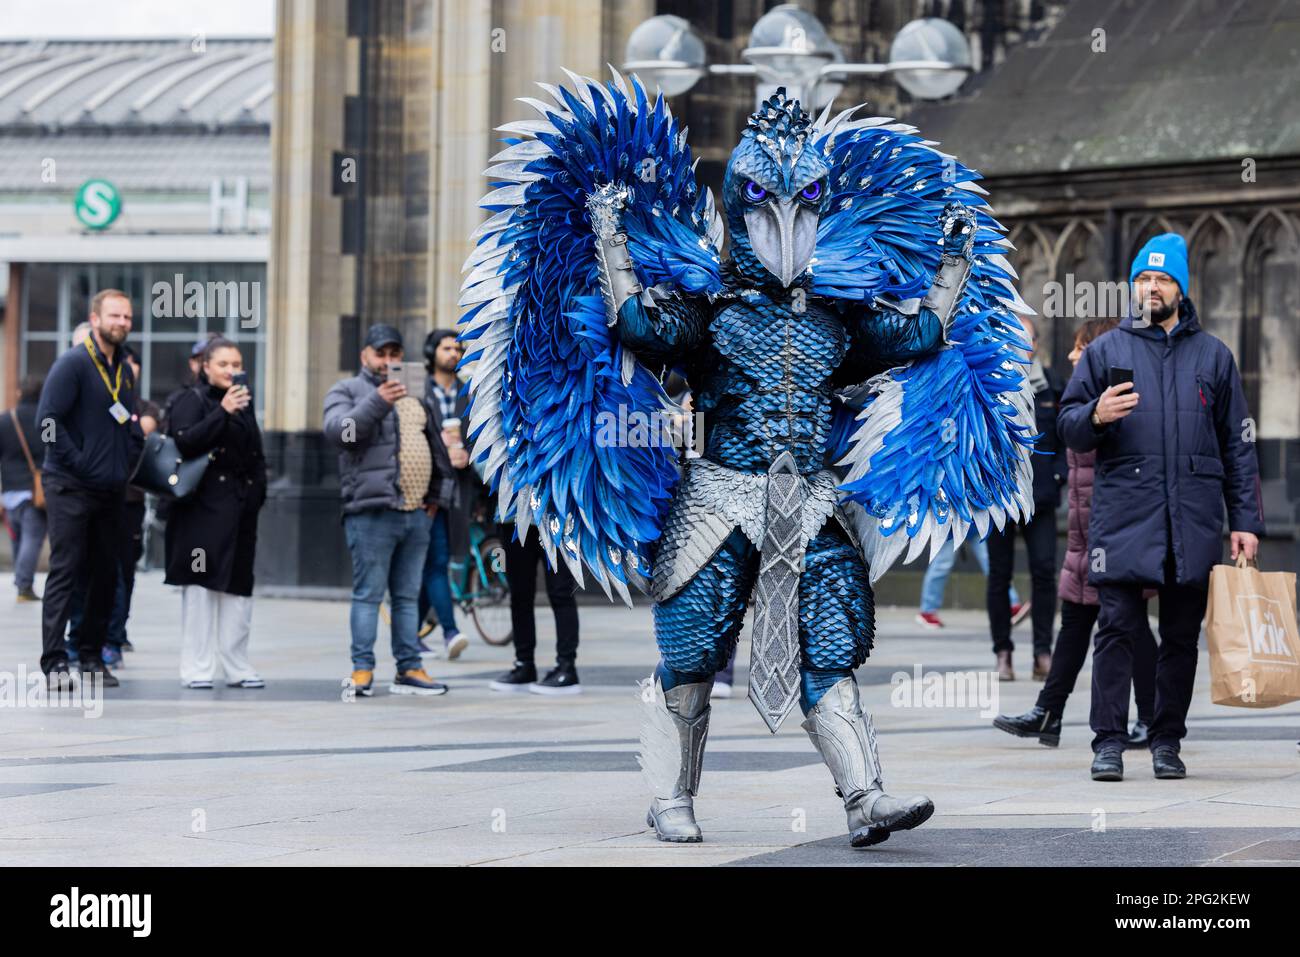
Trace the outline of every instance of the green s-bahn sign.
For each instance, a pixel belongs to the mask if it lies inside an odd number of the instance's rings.
[[[103,230],[114,222],[120,213],[122,204],[121,195],[111,183],[102,179],[91,179],[83,183],[77,192],[74,204],[74,212],[79,221],[88,228],[94,230]]]

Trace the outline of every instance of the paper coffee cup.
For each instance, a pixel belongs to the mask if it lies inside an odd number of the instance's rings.
[[[448,448],[463,448],[463,442],[460,441],[460,435],[461,419],[456,417],[448,417],[443,420],[441,428],[444,435],[450,432],[456,437],[455,443],[447,442]]]

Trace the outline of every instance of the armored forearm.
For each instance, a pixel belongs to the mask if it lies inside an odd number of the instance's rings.
[[[648,361],[670,363],[678,360],[685,351],[699,343],[704,322],[697,306],[676,294],[663,295],[657,287],[645,295],[636,274],[623,227],[623,215],[629,196],[625,187],[607,184],[591,194],[586,203],[596,241],[596,257],[608,324],[617,329],[620,340],[626,347]]]
[[[855,344],[874,360],[887,364],[899,364],[937,350],[949,341],[948,334],[971,272],[976,224],[974,213],[962,204],[953,203],[946,206],[940,218],[943,248],[941,260],[930,287],[923,297],[901,300],[879,295],[873,299],[873,310],[859,322],[854,331]]]
[[[931,286],[921,303],[922,307],[933,312],[941,323],[945,343],[954,314],[964,292],[972,268],[973,248],[977,225],[974,213],[967,207],[959,203],[950,203],[945,207],[940,220],[943,239],[943,254]]]
[[[596,241],[595,245],[602,295],[605,301],[608,325],[615,326],[623,304],[642,292],[627,245],[627,235],[622,230],[622,213],[629,197],[627,189],[612,182],[601,187],[590,195],[586,205]]]
[[[907,331],[904,323],[898,330],[889,334],[890,339],[910,352],[922,341],[930,337],[926,319],[927,314],[940,325],[940,343],[948,343],[948,332],[972,270],[973,249],[976,227],[975,214],[960,203],[949,203],[940,216],[943,248],[941,260],[930,287],[923,298],[896,300],[882,296],[875,297],[873,303],[885,319],[885,325],[891,324],[890,315],[914,318],[915,329]],[[908,343],[909,338],[917,341]]]

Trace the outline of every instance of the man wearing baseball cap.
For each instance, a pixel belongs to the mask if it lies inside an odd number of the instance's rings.
[[[387,591],[392,601],[391,637],[398,672],[389,690],[398,694],[437,695],[447,692],[447,686],[431,679],[421,666],[417,606],[430,534],[430,517],[454,504],[454,472],[435,427],[435,417],[427,395],[409,395],[402,381],[389,377],[390,365],[404,359],[401,333],[392,326],[376,323],[366,333],[359,375],[334,384],[324,401],[324,435],[338,449],[345,532],[353,567],[353,588],[350,621],[352,669],[350,685],[360,697],[372,695],[379,608]]]
[[[1155,716],[1149,735],[1155,778],[1179,779],[1187,773],[1179,754],[1192,694],[1210,570],[1223,554],[1222,530],[1226,503],[1231,556],[1254,558],[1264,526],[1253,428],[1234,357],[1226,344],[1201,329],[1188,290],[1189,276],[1186,244],[1181,236],[1167,232],[1145,243],[1129,270],[1134,302],[1121,326],[1095,339],[1083,353],[1062,400],[1057,428],[1064,442],[1079,453],[1096,449],[1096,475],[1089,530],[1091,583],[1097,587],[1100,606],[1099,627],[1094,644],[1091,726],[1094,732],[1093,780],[1121,781],[1134,641],[1144,612],[1143,586],[1158,589],[1161,642],[1157,664]]]

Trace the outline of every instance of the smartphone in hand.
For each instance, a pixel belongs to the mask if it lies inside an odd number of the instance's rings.
[[[422,364],[414,362],[388,362],[387,381],[400,381],[404,386],[408,395],[423,401],[427,391],[427,375]]]
[[[1108,370],[1108,387],[1112,387],[1126,382],[1131,384],[1134,380],[1134,373],[1131,368],[1117,367],[1110,367]]]
[[[239,386],[249,389],[249,377],[247,371],[241,371],[232,374],[232,387]]]

